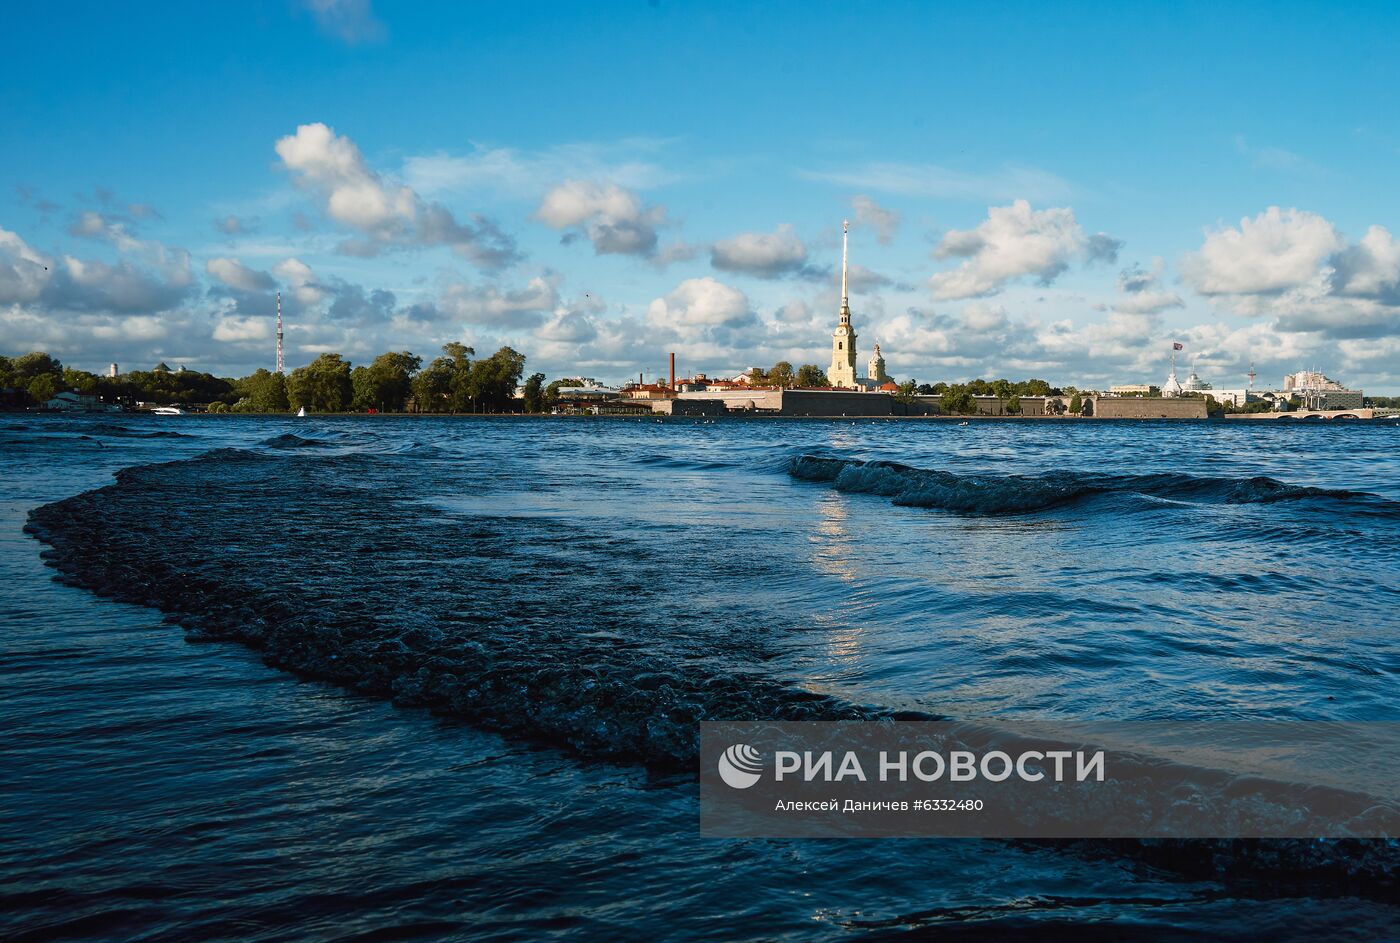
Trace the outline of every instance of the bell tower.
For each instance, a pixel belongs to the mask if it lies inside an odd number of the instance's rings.
[[[882,384],[891,380],[886,371],[886,363],[882,355],[880,345],[875,343],[873,355],[869,362],[868,368],[867,379],[875,384]]]
[[[832,362],[828,377],[833,387],[856,388],[857,337],[851,325],[851,316],[848,299],[848,221],[843,221],[843,236],[841,302],[838,324],[833,333],[832,348]]]

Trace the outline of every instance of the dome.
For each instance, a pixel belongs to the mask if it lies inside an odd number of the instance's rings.
[[[1161,390],[1162,395],[1167,397],[1178,396],[1183,392],[1183,387],[1177,379],[1174,369],[1169,375]]]
[[[1180,389],[1187,391],[1191,391],[1198,392],[1212,389],[1211,384],[1202,380],[1193,368],[1184,384],[1181,384]]]

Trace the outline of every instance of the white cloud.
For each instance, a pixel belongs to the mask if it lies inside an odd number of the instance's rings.
[[[875,232],[878,242],[884,245],[890,244],[900,222],[900,214],[896,211],[885,208],[868,196],[860,195],[851,198],[851,204],[855,212],[857,224],[871,227]]]
[[[52,278],[52,259],[42,255],[33,249],[17,234],[0,228],[0,304],[27,302],[37,299]]]
[[[706,277],[687,279],[666,295],[651,302],[647,311],[647,322],[654,327],[672,329],[683,334],[704,328],[735,328],[755,323],[756,319],[746,294],[707,275]]]
[[[251,269],[236,259],[228,258],[213,258],[206,261],[206,272],[227,287],[246,292],[265,291],[271,290],[276,283],[268,273]]]
[[[1200,250],[1187,256],[1182,265],[1182,274],[1195,290],[1204,295],[1276,294],[1304,285],[1315,277],[1321,263],[1344,246],[1344,241],[1330,222],[1317,214],[1274,206],[1252,219],[1243,218],[1238,228],[1224,228],[1208,233]]]
[[[228,236],[235,236],[244,235],[255,231],[259,224],[258,220],[254,218],[244,218],[234,214],[229,214],[214,221],[214,228]]]
[[[551,274],[533,277],[523,289],[504,290],[494,285],[473,286],[462,283],[450,284],[441,293],[437,303],[439,310],[446,316],[468,324],[523,328],[538,327],[559,306],[558,277]]]
[[[890,162],[872,162],[851,170],[835,171],[801,171],[800,176],[862,190],[871,190],[913,197],[995,202],[1019,199],[1046,201],[1067,199],[1072,193],[1069,184],[1054,174],[1034,168],[1007,166],[990,173],[969,173],[937,165]]]
[[[389,181],[370,167],[354,142],[320,122],[298,126],[296,133],[277,140],[275,150],[299,186],[317,195],[326,216],[359,233],[361,238],[346,242],[341,249],[352,255],[373,255],[382,248],[410,246],[447,246],[484,268],[499,268],[519,258],[513,240],[488,219],[475,215],[469,223],[461,222],[441,203],[425,201],[409,186]]]
[[[312,306],[317,304],[324,298],[324,288],[310,267],[299,259],[293,257],[286,259],[274,266],[273,273],[277,278],[290,287],[293,296],[301,305]]]
[[[69,230],[71,235],[92,239],[110,244],[124,257],[119,268],[130,269],[133,262],[145,267],[152,278],[166,283],[171,287],[183,288],[192,285],[193,279],[189,254],[186,250],[139,238],[128,230],[126,218],[89,211],[82,211]],[[94,263],[89,268],[99,272],[102,265]],[[137,215],[148,216],[155,214],[151,209]],[[136,203],[134,207],[144,206]]]
[[[563,179],[589,180],[635,190],[667,185],[679,178],[653,161],[638,156],[655,154],[669,142],[646,138],[630,138],[610,143],[580,143],[559,145],[532,152],[512,148],[476,146],[469,154],[441,153],[409,157],[404,163],[404,180],[421,194],[486,192],[491,194],[536,200]]]
[[[985,332],[999,330],[1006,327],[1009,321],[1005,308],[981,302],[975,302],[965,306],[961,314],[962,323],[968,329],[975,332]]]
[[[1333,269],[1332,285],[1337,292],[1350,296],[1379,299],[1393,305],[1400,305],[1400,242],[1383,227],[1372,225],[1360,242],[1347,247],[1335,255],[1331,261]]]
[[[1086,235],[1070,208],[1052,208],[1035,212],[1026,200],[1017,200],[1010,206],[989,208],[988,218],[972,230],[949,230],[935,250],[935,258],[964,258],[957,268],[935,274],[930,282],[934,297],[942,300],[968,298],[996,294],[1010,281],[1032,275],[1043,284],[1049,284],[1077,258],[1113,261],[1121,244],[1103,234]]]
[[[386,31],[382,23],[375,17],[370,0],[302,0],[303,6],[312,13],[320,29],[325,33],[352,45],[380,40],[385,37]]]
[[[559,311],[535,331],[536,336],[544,340],[568,344],[579,344],[591,342],[599,335],[597,326],[589,315],[581,311]]]
[[[656,229],[666,223],[665,207],[644,204],[635,192],[615,184],[570,179],[549,191],[536,211],[536,217],[552,228],[586,236],[592,244],[596,254],[617,254],[649,256],[655,254],[658,238]]]
[[[215,341],[237,344],[268,341],[273,337],[274,329],[273,322],[265,317],[242,317],[230,316],[221,318],[216,322],[212,335]]]
[[[1161,282],[1165,269],[1165,264],[1161,258],[1153,259],[1153,266],[1149,271],[1137,266],[1123,270],[1118,279],[1119,294],[1112,306],[1113,311],[1125,314],[1154,315],[1169,309],[1181,307],[1185,304],[1178,294],[1165,288]]]
[[[802,269],[807,259],[807,249],[790,224],[782,224],[772,233],[744,233],[716,243],[711,250],[711,263],[716,269],[745,273],[764,278],[773,278]]]
[[[1267,145],[1257,146],[1249,144],[1245,137],[1241,135],[1235,138],[1235,146],[1238,153],[1249,159],[1254,169],[1263,169],[1293,173],[1317,174],[1321,171],[1315,164],[1300,155],[1280,147]]]
[[[1227,310],[1247,316],[1273,318],[1272,329],[1287,333],[1310,333],[1333,339],[1378,338],[1400,334],[1400,246],[1384,227],[1373,226],[1358,243],[1349,243],[1327,219],[1305,211],[1272,207],[1252,219],[1243,219],[1238,227],[1208,232],[1203,246],[1183,261],[1183,274],[1196,290]]]
[[[193,281],[187,252],[137,240],[121,234],[121,246],[136,258],[121,257],[114,263],[65,255],[56,259],[35,250],[15,233],[0,228],[0,303],[36,303],[51,311],[104,311],[128,315],[164,311],[174,307],[189,294]],[[109,228],[103,223],[96,228],[104,239]]]
[[[848,276],[849,288],[852,293],[858,294],[892,286],[895,282],[890,277],[858,263],[850,263]]]

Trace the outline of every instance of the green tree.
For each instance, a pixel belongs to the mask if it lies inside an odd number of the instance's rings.
[[[450,364],[450,376],[448,388],[447,404],[452,412],[474,411],[476,405],[472,377],[472,363],[471,358],[475,356],[475,349],[458,342],[450,342],[442,348]]]
[[[361,365],[352,367],[350,375],[352,394],[351,404],[353,409],[362,411],[377,408],[377,390],[370,375],[368,367]]]
[[[900,384],[898,389],[894,396],[895,399],[906,404],[912,403],[917,392],[917,385],[913,379]]]
[[[48,402],[59,390],[59,383],[52,374],[44,373],[29,379],[25,388],[31,400],[41,406]]]
[[[62,386],[85,395],[99,395],[100,378],[92,373],[72,368],[64,368],[62,375]]]
[[[500,349],[495,353],[472,364],[468,387],[472,408],[488,412],[502,412],[511,407],[513,395],[523,373],[526,357],[508,346]]]
[[[1072,393],[1068,408],[1069,413],[1077,415],[1082,411],[1083,405],[1083,400],[1077,391]]]
[[[977,403],[972,392],[967,387],[952,387],[940,395],[940,408],[944,413],[956,415],[975,415],[978,411]]]
[[[795,384],[799,387],[830,387],[830,381],[826,374],[819,366],[812,364],[803,364],[797,370],[795,377]]]
[[[19,356],[12,361],[12,370],[15,379],[21,384],[42,375],[49,375],[57,382],[62,381],[63,369],[61,363],[46,352],[36,351]]]
[[[545,399],[544,386],[545,374],[536,372],[526,379],[523,388],[524,407],[527,413],[539,413],[544,411],[546,403]]]
[[[305,408],[311,411],[330,412],[344,412],[351,404],[353,395],[350,373],[350,364],[337,353],[323,353],[310,364],[292,371],[286,382],[289,405],[294,408]]]
[[[420,412],[439,412],[447,409],[454,371],[453,361],[446,357],[440,357],[435,359],[414,377],[411,386],[415,409]]]
[[[406,401],[412,393],[412,381],[421,366],[421,358],[406,351],[384,353],[367,366],[356,367],[351,373],[352,387],[354,394],[353,405],[358,409],[375,409],[381,412],[402,411]]]
[[[765,380],[768,385],[774,385],[784,389],[791,388],[796,382],[796,376],[790,361],[779,361],[766,373]]]
[[[35,404],[42,405],[62,388],[63,370],[61,363],[46,352],[36,351],[19,356],[8,362],[6,384],[24,390]]]
[[[206,404],[214,401],[233,402],[238,398],[234,381],[217,377],[207,373],[188,369],[177,371],[162,368],[163,364],[150,371],[132,371],[122,378],[123,397],[149,402],[188,404]]]
[[[252,374],[238,381],[236,385],[237,392],[241,395],[240,408],[244,411],[263,413],[286,412],[289,408],[286,377],[263,368],[259,368]]]

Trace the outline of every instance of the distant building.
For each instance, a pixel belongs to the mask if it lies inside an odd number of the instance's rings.
[[[1143,396],[1150,395],[1156,388],[1149,384],[1123,384],[1111,386],[1109,392],[1113,395],[1121,396],[1126,395],[1139,395]]]
[[[1256,391],[1248,389],[1219,390],[1212,389],[1206,394],[1218,403],[1231,404],[1236,407],[1242,407],[1249,403],[1262,401],[1263,397]]]
[[[1304,390],[1299,393],[1304,408],[1315,410],[1332,410],[1362,408],[1364,404],[1364,392],[1359,390],[1339,389],[1335,390]]]
[[[622,388],[621,393],[622,397],[637,400],[648,400],[671,399],[676,393],[664,384],[656,383],[649,384],[641,383],[630,383]]]
[[[873,355],[869,361],[867,379],[869,383],[877,386],[892,381],[886,371],[886,363],[881,353],[880,345],[876,342]]]
[[[1285,376],[1283,384],[1283,399],[1296,397],[1300,400],[1303,408],[1311,410],[1331,410],[1360,408],[1364,406],[1364,391],[1353,390],[1315,370],[1304,370]]]
[[[1201,379],[1193,366],[1191,371],[1186,380],[1180,384],[1182,392],[1205,392],[1213,389],[1212,384]]]
[[[703,373],[697,373],[694,377],[681,379],[676,381],[676,391],[681,392],[699,392],[707,390],[746,390],[751,388],[752,377],[747,374],[741,375],[744,379],[712,378]]]
[[[852,326],[847,287],[847,257],[848,223],[843,220],[843,243],[841,304],[837,326],[832,335],[832,360],[828,375],[829,381],[834,388],[853,389],[857,387],[856,367],[857,359],[857,336]]]
[[[558,387],[555,412],[564,414],[587,415],[640,415],[650,413],[651,407],[648,402],[624,397],[621,390],[599,386],[582,387]]]
[[[69,391],[59,393],[44,403],[44,409],[65,412],[97,412],[114,411],[117,407],[102,403],[96,396]]]
[[[108,378],[115,378],[119,376],[119,371],[118,364],[114,362],[109,364],[108,373]]]
[[[1303,390],[1318,391],[1340,391],[1346,389],[1343,385],[1325,376],[1322,372],[1313,370],[1302,370],[1286,376],[1283,381],[1283,391]]]

